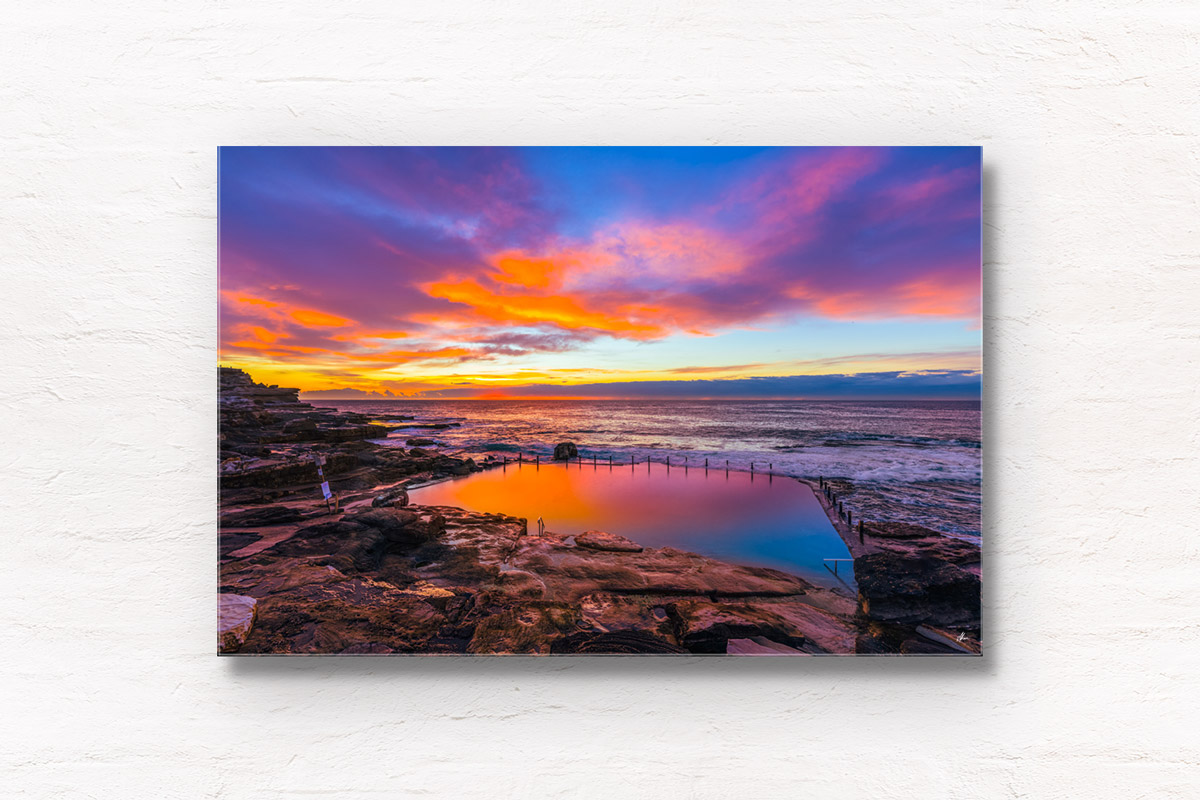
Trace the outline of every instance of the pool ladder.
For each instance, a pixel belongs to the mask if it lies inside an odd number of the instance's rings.
[[[847,562],[849,563],[853,563],[854,559],[850,558],[827,558],[823,560],[825,568],[831,572],[834,576],[838,576],[838,564]],[[828,564],[833,563],[833,568],[831,569]]]

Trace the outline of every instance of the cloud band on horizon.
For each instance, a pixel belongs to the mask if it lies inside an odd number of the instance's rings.
[[[771,376],[734,379],[691,379],[667,381],[632,381],[567,385],[557,384],[532,384],[521,387],[518,398],[657,399],[776,399],[976,400],[980,399],[981,377],[980,372],[965,370],[910,374],[889,372],[853,374]],[[388,394],[358,390],[320,390],[304,392],[303,396],[310,399],[489,399],[488,387],[465,386],[439,389],[415,389],[410,393],[398,390]]]

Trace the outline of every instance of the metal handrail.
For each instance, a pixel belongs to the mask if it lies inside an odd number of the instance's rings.
[[[829,570],[836,576],[838,575],[838,563],[845,562],[853,563],[854,559],[852,558],[827,558],[822,560],[827,570],[829,569],[828,562],[833,562],[834,566],[832,570]]]

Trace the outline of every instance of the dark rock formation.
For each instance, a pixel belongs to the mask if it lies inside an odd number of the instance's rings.
[[[274,525],[295,521],[302,518],[302,513],[295,508],[282,505],[271,505],[220,515],[220,526],[224,528],[238,528]]]
[[[920,526],[900,522],[874,521],[852,526],[837,512],[836,500],[813,486],[814,492],[853,557],[861,611],[870,628],[858,637],[858,652],[881,653],[978,653],[981,593],[979,544]],[[848,483],[826,480],[827,484],[846,492]],[[930,630],[945,629],[930,639]]]
[[[926,557],[962,565],[978,564],[980,560],[980,549],[978,543],[955,538],[917,525],[894,522],[875,522],[868,524],[865,538],[870,538],[878,550],[915,558]]]
[[[863,612],[873,619],[911,625],[927,624],[950,628],[979,629],[981,586],[979,576],[956,565],[934,557],[911,557],[891,552],[876,552],[855,559],[855,571]]]
[[[380,493],[373,498],[371,505],[374,507],[403,507],[408,505],[409,501],[409,496],[405,488],[399,487]]]
[[[618,552],[642,552],[644,548],[624,537],[600,531],[588,531],[575,537],[575,542],[577,546],[595,550],[604,550]]]
[[[573,459],[578,457],[578,451],[576,445],[572,442],[561,442],[554,447],[553,458],[556,461]]]
[[[368,440],[385,439],[390,428],[373,421],[368,415],[314,407],[299,400],[297,390],[257,384],[244,371],[225,367],[219,369],[219,394],[221,463],[220,472],[223,503],[234,502],[233,490],[269,490],[275,499],[319,493],[318,461],[324,477],[335,491],[367,488],[407,478],[437,478],[467,474],[479,468],[472,462],[420,450],[408,453],[399,448],[375,444]],[[441,427],[452,427],[460,423],[436,423]]]
[[[558,654],[686,654],[688,651],[664,639],[642,631],[631,630],[625,631],[597,633],[581,632],[572,634],[556,639],[551,643],[550,653]]]

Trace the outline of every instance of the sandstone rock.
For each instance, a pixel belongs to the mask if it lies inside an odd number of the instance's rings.
[[[595,550],[618,552],[642,552],[644,548],[624,537],[606,532],[592,530],[575,536],[575,542],[577,546]]]
[[[430,601],[444,600],[455,596],[453,592],[444,588],[438,587],[426,581],[417,581],[412,584],[402,589],[402,593],[423,598]]]
[[[981,652],[979,642],[972,639],[963,632],[956,635],[952,632],[924,625],[916,626],[916,633],[928,640],[957,652],[968,654],[977,655]]]
[[[676,621],[668,613],[661,598],[636,595],[626,595],[598,592],[579,598],[579,605],[582,622],[586,624],[587,629],[596,632],[642,631],[678,645]]]
[[[406,507],[409,503],[409,496],[405,488],[399,487],[387,491],[375,496],[372,500],[372,507]]]
[[[312,419],[303,418],[290,420],[284,423],[282,427],[282,432],[286,434],[292,434],[311,433],[317,431],[317,422]]]
[[[557,444],[554,449],[553,458],[555,461],[572,459],[578,457],[578,451],[576,445],[570,441]]]
[[[923,557],[912,558],[890,552],[876,552],[855,559],[855,572],[862,612],[875,619],[910,625],[924,624],[944,628],[977,629],[980,622],[981,586],[979,576],[961,567],[935,558]]]
[[[788,599],[745,601],[714,601],[695,598],[681,599],[670,604],[667,610],[675,622],[680,644],[693,652],[708,653],[726,652],[729,640],[761,636],[790,647],[816,653],[853,653],[858,629],[853,617],[853,601],[843,598],[833,601],[841,604],[836,612],[812,606],[807,595],[802,599]]]
[[[895,522],[870,523],[868,530],[872,551],[887,552],[910,558],[931,558],[961,565],[975,564],[980,561],[979,543],[956,538],[921,526]]]
[[[423,447],[436,446],[436,442],[434,440],[427,438],[417,438],[407,439],[405,443],[411,447]]]
[[[331,566],[347,574],[377,569],[389,547],[389,536],[397,533],[392,530],[387,530],[346,519],[327,522],[298,529],[294,535],[271,548],[268,554],[279,556],[298,557],[307,557],[315,563]]]
[[[643,631],[626,630],[615,632],[579,632],[556,639],[551,643],[550,652],[557,654],[606,654],[610,655],[631,654],[685,654],[687,651],[664,639]]]
[[[388,648],[396,652],[424,652],[428,642],[448,620],[444,614],[419,597],[404,593],[387,584],[363,578],[355,578],[336,583],[306,585],[260,600],[255,628],[243,644],[241,652],[309,653],[337,653],[356,645],[368,643]]]
[[[671,548],[645,549],[640,552],[618,552],[570,546],[563,536],[549,535],[521,537],[507,560],[512,567],[529,571],[540,576],[553,597],[571,600],[599,591],[623,594],[695,596],[712,597],[781,597],[802,595],[812,587],[800,578],[772,569],[733,565]]]
[[[518,598],[527,598],[536,599],[544,597],[546,593],[546,588],[542,580],[532,573],[522,570],[511,570],[501,571],[496,580],[496,585],[507,595]]]
[[[377,642],[359,643],[346,648],[338,653],[341,655],[383,655],[395,652],[392,648]]]
[[[771,656],[809,656],[810,654],[760,636],[755,636],[750,638],[738,639],[729,639],[725,653],[732,655]]]
[[[392,507],[374,507],[370,509],[347,515],[343,518],[343,522],[365,525],[383,530],[390,534],[407,527],[418,520],[418,515],[415,511]]]
[[[490,614],[478,623],[467,650],[474,654],[549,654],[552,640],[577,632],[579,621],[578,609],[567,603],[548,601],[526,601]]]
[[[283,492],[266,490],[257,488],[248,488],[244,489],[228,490],[222,489],[220,496],[220,502],[222,507],[266,504],[272,502],[281,496]]]
[[[298,510],[292,507],[279,505],[270,505],[262,507],[224,514],[220,518],[220,526],[224,528],[238,528],[268,526],[294,522],[302,518],[303,514]]]
[[[219,597],[218,639],[219,651],[223,653],[234,652],[242,645],[252,629],[255,619],[257,602],[255,598],[231,593],[221,593]]]
[[[317,431],[309,435],[312,441],[328,442],[333,443],[367,439],[385,439],[389,430],[385,426],[379,425],[367,424],[365,425],[342,425],[320,426]]]
[[[230,453],[235,454],[235,457],[242,456],[256,458],[267,458],[271,456],[272,452],[270,448],[260,444],[252,443],[231,443],[223,453],[223,457],[228,457],[225,453]]]
[[[900,653],[906,655],[955,655],[956,651],[948,647],[935,643],[923,638],[906,639],[899,648]]]
[[[306,558],[283,558],[260,562],[252,559],[223,566],[220,571],[219,584],[222,590],[240,593],[260,599],[269,595],[312,583],[328,583],[344,581],[347,576],[331,565],[319,563],[318,559]]]

